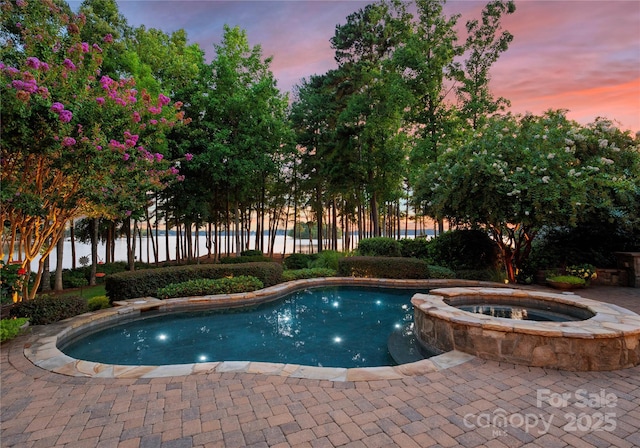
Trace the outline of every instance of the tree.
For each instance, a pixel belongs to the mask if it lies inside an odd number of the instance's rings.
[[[489,87],[490,77],[490,69],[502,53],[508,49],[509,44],[513,39],[513,35],[506,30],[499,34],[501,27],[500,20],[504,14],[511,14],[515,12],[516,8],[514,1],[493,0],[483,8],[481,23],[477,20],[469,20],[466,24],[467,37],[464,49],[467,55],[463,68],[456,71],[456,78],[460,83],[456,88],[461,110],[461,115],[475,130],[486,117],[498,111],[502,111],[510,103],[504,98],[494,99]]]
[[[56,245],[68,221],[77,217],[101,215],[124,216],[139,208],[141,193],[162,188],[178,178],[178,171],[161,154],[165,146],[163,131],[181,119],[180,113],[167,107],[171,100],[164,95],[154,98],[144,91],[138,91],[132,79],[115,80],[107,76],[98,77],[104,46],[108,46],[113,37],[106,35],[100,43],[91,44],[80,39],[85,16],[66,13],[52,2],[30,1],[5,5],[1,34],[7,39],[1,53],[5,62],[0,68],[0,90],[3,100],[3,131],[1,136],[2,184],[0,217],[8,226],[8,232],[2,229],[2,242],[8,244],[10,262],[16,249],[21,255],[22,267],[29,272],[32,259],[42,255],[36,279],[32,286],[24,283],[22,299],[33,298],[38,288],[45,259]]]
[[[414,187],[418,178],[428,164],[436,160],[440,154],[457,136],[459,124],[458,113],[452,98],[453,82],[460,69],[455,57],[462,55],[463,49],[459,43],[456,28],[459,16],[446,17],[443,10],[445,0],[416,0],[417,19],[413,24],[405,46],[399,48],[394,57],[396,64],[403,68],[403,80],[411,95],[412,100],[408,109],[406,130],[413,142],[412,148],[409,154],[410,170],[407,176],[407,183],[410,188]],[[441,233],[443,229],[442,216],[435,216],[439,221]]]
[[[285,113],[289,99],[277,89],[275,78],[270,70],[271,57],[263,58],[261,46],[249,46],[246,32],[237,27],[225,26],[223,41],[215,46],[216,56],[210,64],[201,66],[200,75],[184,97],[188,117],[193,119],[193,126],[187,131],[190,138],[179,146],[194,156],[188,167],[189,180],[182,187],[208,208],[191,204],[188,210],[193,211],[210,222],[233,217],[236,237],[236,253],[241,251],[243,241],[247,245],[249,241],[242,239],[251,220],[247,219],[255,210],[257,218],[256,235],[261,236],[264,229],[265,206],[269,179],[278,174],[282,160],[282,152],[288,140],[288,126]],[[262,246],[262,238],[257,237],[258,246]],[[180,204],[184,206],[184,198],[180,197]]]
[[[611,203],[626,204],[628,215],[637,217],[637,208],[638,184],[637,177],[630,176],[629,168],[638,168],[638,151],[629,135],[613,128],[608,135],[616,135],[615,144],[608,142],[594,158],[593,130],[601,127],[582,127],[566,118],[563,111],[550,111],[541,116],[498,116],[490,118],[482,128],[468,131],[465,143],[458,148],[448,148],[436,162],[430,165],[417,193],[429,211],[446,217],[460,224],[478,225],[487,229],[499,245],[509,281],[515,282],[518,271],[523,267],[530,252],[533,240],[544,227],[577,224],[586,211],[600,203],[599,209],[611,209]],[[627,159],[623,167],[617,168],[610,158]],[[585,153],[581,148],[582,142],[592,141]]]
[[[341,96],[338,119],[336,125],[336,152],[353,153],[346,156],[352,170],[344,170],[348,166],[342,165],[342,173],[348,172],[361,182],[359,187],[367,193],[373,234],[380,235],[379,206],[386,201],[396,200],[400,195],[405,154],[400,135],[404,122],[404,110],[410,102],[401,77],[404,68],[394,63],[393,54],[404,42],[408,33],[411,18],[402,3],[393,1],[382,1],[370,5],[348,16],[346,24],[337,26],[331,42],[336,54],[338,90]],[[340,155],[333,158],[340,160]]]

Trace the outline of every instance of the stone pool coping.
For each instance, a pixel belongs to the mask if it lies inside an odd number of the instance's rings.
[[[70,376],[104,378],[150,378],[221,372],[251,373],[333,381],[369,381],[398,379],[446,369],[473,360],[474,356],[455,350],[423,360],[403,365],[357,368],[336,368],[249,361],[229,361],[153,366],[134,366],[105,364],[75,359],[60,351],[58,345],[84,331],[115,323],[122,320],[135,318],[146,311],[168,311],[238,307],[254,305],[279,299],[285,295],[302,289],[335,286],[385,287],[410,289],[419,288],[437,288],[459,286],[471,287],[478,286],[501,288],[500,284],[489,282],[449,279],[411,280],[381,279],[342,277],[297,280],[280,284],[250,293],[215,295],[161,300],[151,297],[114,302],[115,307],[88,313],[45,326],[32,326],[32,335],[24,348],[24,354],[34,365],[52,372]]]
[[[476,287],[454,287],[443,289],[433,289],[427,294],[415,294],[411,301],[414,306],[415,327],[414,331],[419,341],[432,345],[441,350],[457,350],[485,359],[539,367],[547,367],[568,370],[614,370],[631,367],[640,364],[640,315],[619,306],[585,298],[572,293],[553,293],[541,291],[504,288]],[[589,310],[594,316],[585,320],[556,322],[538,322],[500,318],[464,311],[448,304],[457,298],[464,299],[478,298],[503,301],[513,298],[525,301],[529,299],[547,301]]]

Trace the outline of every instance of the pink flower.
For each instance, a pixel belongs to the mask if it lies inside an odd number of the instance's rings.
[[[141,118],[139,113],[137,111],[133,113],[133,121],[137,123],[140,122]]]
[[[158,99],[160,104],[164,106],[170,103],[170,98],[162,94],[159,94]]]
[[[97,99],[96,97],[96,101],[99,105],[103,105],[105,103],[105,99],[102,97],[98,97]]]
[[[76,140],[74,138],[70,137],[64,137],[62,143],[63,146],[72,146],[76,144]]]
[[[125,214],[126,214],[127,218],[129,216],[131,216],[132,212],[133,211],[127,210]]]
[[[32,80],[24,81],[18,80],[14,80],[11,84],[13,88],[31,93],[35,93],[38,89],[35,79],[30,79]]]
[[[169,172],[170,170],[171,174],[176,175],[180,172],[179,171],[176,167],[172,166],[171,168],[170,166]]]
[[[40,68],[40,62],[38,58],[34,57],[28,57],[26,60],[26,65],[29,67],[36,69],[36,70]]]
[[[154,119],[151,119],[150,122],[150,124],[155,125],[159,122],[158,121]]]
[[[73,116],[72,112],[68,110],[64,110],[60,112],[59,117],[60,121],[64,122],[62,123],[66,123],[70,122]]]
[[[81,45],[82,52],[87,53],[89,50],[89,44],[86,42],[82,42]]]
[[[186,161],[191,161],[193,158],[193,154],[189,153],[186,153],[185,156]]]
[[[50,110],[57,114],[59,114],[64,110],[64,106],[62,103],[58,102],[54,102],[51,107]]]
[[[148,108],[148,110],[149,112],[155,115],[160,114],[162,111],[161,107],[152,106]]]
[[[26,6],[26,1],[22,0],[17,0],[16,3],[16,4],[18,7],[22,7]]]
[[[40,70],[44,71],[48,71],[50,67],[49,67],[48,63],[40,61]]]
[[[130,157],[131,156],[127,153],[126,152],[123,156],[123,160],[126,161],[128,161]]]
[[[74,71],[72,70],[76,70],[76,66],[75,65],[70,59],[66,58],[63,62],[63,65],[68,69]]]
[[[108,89],[115,81],[108,76],[105,75],[101,77],[100,82],[103,89]]]
[[[103,41],[109,43],[113,42],[113,36],[110,34],[108,34],[104,36]]]
[[[163,155],[159,153],[157,153],[156,152],[155,157],[157,161],[161,161],[163,159]]]
[[[103,53],[101,52],[103,51],[99,45],[94,43],[92,46],[94,50],[95,50],[99,53]]]

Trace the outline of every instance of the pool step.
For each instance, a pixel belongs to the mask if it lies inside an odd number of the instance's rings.
[[[388,350],[390,355],[396,364],[400,365],[419,361],[436,355],[439,353],[431,352],[421,345],[414,336],[412,323],[408,323],[401,328],[392,332],[387,341]]]

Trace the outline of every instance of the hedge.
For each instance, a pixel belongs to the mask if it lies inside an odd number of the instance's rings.
[[[232,264],[207,264],[169,267],[120,273],[105,277],[105,289],[110,301],[131,299],[139,297],[154,296],[158,289],[173,284],[201,278],[215,278],[234,277],[244,275],[256,277],[267,287],[280,283],[282,275],[282,267],[279,263],[267,262],[253,262],[255,263]]]
[[[31,324],[36,325],[44,325],[52,323],[90,311],[85,298],[75,296],[67,297],[43,296],[30,300],[16,303],[10,310],[10,316],[18,318],[23,317],[28,318]]]
[[[375,257],[358,256],[354,257],[346,257],[339,260],[338,276],[352,277],[384,278],[397,279],[423,279],[430,278],[429,267],[426,261],[412,258],[394,257]]]
[[[375,237],[364,239],[359,241],[357,249],[358,253],[362,256],[375,256],[398,257],[402,256],[401,249],[401,244],[395,239],[387,237]]]
[[[172,284],[158,290],[157,297],[163,299],[179,297],[198,296],[251,292],[263,288],[263,284],[259,279],[249,276],[237,276],[239,277],[212,279],[198,279],[176,284]]]
[[[285,270],[282,276],[284,281],[290,281],[294,280],[315,278],[330,277],[336,277],[336,270],[328,268],[303,268],[305,269]]]

